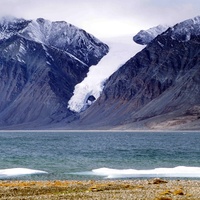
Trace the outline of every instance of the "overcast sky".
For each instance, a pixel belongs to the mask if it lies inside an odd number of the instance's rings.
[[[41,17],[54,21],[57,20],[63,20],[82,28],[100,38],[107,36],[115,36],[125,34],[133,34],[137,32],[141,29],[146,29],[159,24],[167,24],[172,25],[180,21],[200,15],[200,4],[199,0],[0,0],[0,16],[9,15],[30,19],[34,19]]]

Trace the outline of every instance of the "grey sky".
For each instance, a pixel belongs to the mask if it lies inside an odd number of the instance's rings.
[[[137,32],[141,29],[145,29],[160,24],[167,24],[172,25],[183,20],[194,17],[200,14],[200,7],[199,0],[100,0],[30,0],[0,0],[0,16],[9,15],[30,19],[34,19],[41,17],[51,20],[63,20],[82,28],[98,37],[104,37],[105,35],[112,36],[123,34],[129,34]]]

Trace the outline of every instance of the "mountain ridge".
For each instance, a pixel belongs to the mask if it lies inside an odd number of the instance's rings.
[[[161,34],[169,28],[169,26],[165,25],[158,25],[158,26],[150,28],[151,29],[146,30],[142,30],[137,33],[133,38],[133,41],[137,43],[138,44],[142,45],[146,45],[148,44],[155,38],[159,35]]]
[[[35,42],[42,43],[45,45],[50,46],[66,51],[76,57],[83,62],[88,65],[94,65],[98,63],[95,61],[95,57],[97,57],[98,51],[98,46],[103,47],[102,42],[90,34],[83,30],[78,28],[75,26],[66,22],[62,21],[51,22],[51,21],[43,19],[44,18],[39,18],[35,20],[29,20],[14,18],[7,18],[9,19],[4,18],[0,23],[0,28],[1,36],[0,38],[5,37],[5,40],[12,36],[16,34],[20,36]],[[90,59],[90,61],[84,59],[88,56],[94,56],[94,60]],[[84,38],[89,38],[89,40],[84,40]],[[81,47],[82,52],[77,47]],[[104,50],[108,52],[108,47]],[[90,52],[93,52],[88,55],[87,51]],[[81,56],[82,53],[86,56]],[[5,33],[6,34],[2,34],[2,32]]]

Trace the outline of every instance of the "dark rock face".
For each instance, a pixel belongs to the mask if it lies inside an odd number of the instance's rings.
[[[84,31],[77,28],[64,22],[47,23],[44,19],[38,19],[36,22],[16,19],[13,21],[4,21],[0,23],[0,31],[1,35],[0,46],[0,91],[1,95],[0,102],[0,127],[30,123],[30,128],[39,128],[40,125],[55,122],[74,115],[72,112],[67,109],[67,104],[73,93],[74,86],[83,80],[89,69],[90,65],[97,63],[108,51],[108,47],[95,38]],[[65,36],[60,40],[59,35],[61,31],[65,32]],[[34,127],[31,125],[34,121],[38,127]],[[37,32],[44,27],[45,31]]]
[[[199,108],[200,104],[200,100],[199,96],[200,90],[200,34],[190,34],[190,40],[179,40],[179,38],[172,37],[172,28],[155,39],[144,49],[126,63],[116,72],[110,77],[106,84],[101,97],[81,116],[82,124],[88,126],[92,123],[94,127],[97,126],[104,128],[112,128],[116,127],[127,128],[153,128],[163,121],[170,120],[180,117],[187,117],[192,115],[197,121],[199,114],[198,110],[196,110],[191,113],[191,108]],[[170,128],[166,126],[165,128]]]

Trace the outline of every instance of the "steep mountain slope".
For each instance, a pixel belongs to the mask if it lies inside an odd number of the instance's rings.
[[[20,124],[31,123],[37,120],[37,126],[50,123],[53,121],[59,121],[63,118],[73,116],[73,113],[67,109],[67,104],[73,93],[74,86],[83,80],[89,70],[90,66],[97,63],[108,51],[108,46],[98,40],[84,31],[76,27],[65,22],[52,22],[42,19],[38,19],[34,21],[21,19],[3,19],[0,23],[0,91],[1,95],[0,104],[0,126],[10,126],[16,124]]]
[[[199,99],[200,87],[200,17],[195,18],[178,24],[164,33],[155,38],[147,47],[127,62],[116,72],[110,77],[106,84],[103,92],[99,99],[87,110],[81,115],[81,122],[84,127],[89,128],[95,127],[108,128],[122,128],[133,129],[137,128],[176,129],[191,129],[200,128],[198,124],[200,116],[200,97]]]

